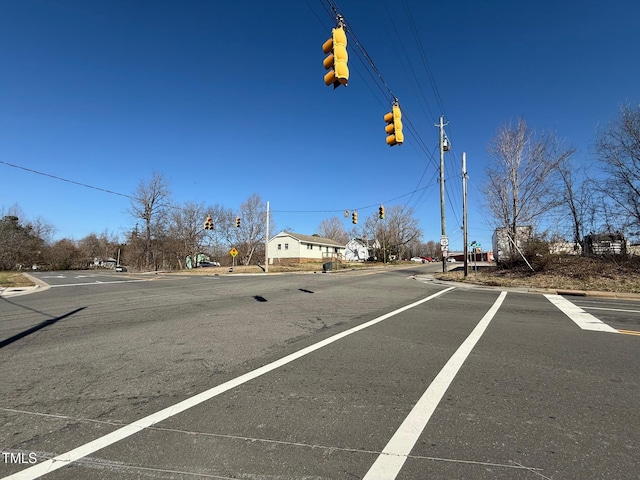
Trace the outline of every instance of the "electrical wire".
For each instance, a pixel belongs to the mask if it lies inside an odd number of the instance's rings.
[[[55,175],[39,171],[18,165],[7,162],[0,160],[0,164],[3,164],[15,168],[39,175],[52,178],[58,180],[69,183],[88,188],[100,191],[111,194],[120,196],[131,199],[136,199],[133,196],[114,191],[80,182],[68,179]]]

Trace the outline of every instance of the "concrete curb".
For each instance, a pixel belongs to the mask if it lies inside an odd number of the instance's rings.
[[[10,297],[31,294],[40,291],[44,291],[50,288],[50,285],[43,281],[27,273],[21,272],[28,279],[35,284],[34,286],[22,287],[16,287],[0,288],[0,297]]]
[[[587,297],[623,299],[640,301],[640,294],[635,293],[596,291],[575,290],[567,289],[548,289],[532,287],[497,287],[471,283],[440,280],[433,277],[433,275],[427,274],[414,277],[425,277],[428,281],[444,285],[455,286],[459,288],[474,289],[483,289],[501,291],[510,291],[520,293],[545,294],[550,294]]]

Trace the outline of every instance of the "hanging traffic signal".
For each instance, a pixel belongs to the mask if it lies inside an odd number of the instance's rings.
[[[352,222],[353,224],[357,224],[358,222],[357,216],[357,212],[355,210],[352,214]]]
[[[381,220],[385,218],[385,210],[383,205],[382,204],[379,208],[379,219],[381,219]]]
[[[204,223],[204,229],[207,230],[212,230],[213,228],[213,224],[211,216],[207,216],[206,220]]]
[[[403,143],[404,137],[402,131],[401,112],[398,103],[395,103],[392,108],[391,112],[385,114],[384,119],[387,124],[385,131],[388,135],[386,138],[386,143],[390,146],[399,145]]]
[[[325,69],[330,70],[324,77],[325,85],[333,85],[334,89],[341,85],[347,86],[349,75],[349,70],[347,64],[348,60],[347,45],[347,37],[342,23],[339,19],[338,27],[332,29],[332,36],[322,46],[324,54],[330,54],[324,59],[323,64]]]
[[[236,217],[236,228],[239,228],[240,226],[240,217]]]

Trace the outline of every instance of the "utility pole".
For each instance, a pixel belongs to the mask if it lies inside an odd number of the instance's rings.
[[[446,272],[446,264],[447,260],[446,258],[448,250],[448,239],[446,233],[445,208],[445,189],[444,166],[444,152],[450,148],[447,144],[445,151],[445,143],[444,126],[448,124],[443,124],[443,116],[441,116],[439,124],[434,126],[439,127],[439,131],[440,167],[440,195],[441,217],[441,241],[442,263],[443,273]]]
[[[268,254],[269,232],[269,201],[267,201],[266,206],[266,230],[265,251],[265,273],[268,273],[269,260],[268,259]]]
[[[468,277],[468,234],[467,211],[467,182],[466,159],[466,152],[462,152],[462,174],[463,196],[463,233],[464,255],[464,277]]]

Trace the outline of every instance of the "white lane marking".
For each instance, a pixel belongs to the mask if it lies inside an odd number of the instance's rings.
[[[595,317],[569,301],[560,295],[550,294],[544,294],[546,298],[566,315],[577,325],[584,330],[599,331],[613,333],[618,333],[618,331],[610,326],[604,323]]]
[[[291,362],[341,339],[435,298],[455,288],[451,287],[434,294],[328,338],[233,379],[180,402],[123,427],[95,440],[46,461],[23,470],[4,478],[15,480],[29,480],[38,478],[50,472],[58,469],[128,437],[153,425],[189,409],[223,393]]]
[[[411,451],[452,381],[497,312],[508,292],[502,291],[496,301],[483,317],[474,329],[441,370],[387,444],[365,476],[362,480],[391,480],[396,478]]]
[[[600,310],[611,311],[629,313],[640,313],[640,310],[634,310],[622,309],[612,308],[596,307],[582,306],[583,309],[589,309]]]
[[[61,287],[81,286],[92,285],[116,284],[121,283],[147,282],[153,279],[137,279],[135,280],[131,280],[109,281],[100,281],[77,283],[63,284],[51,285],[52,288]]]

